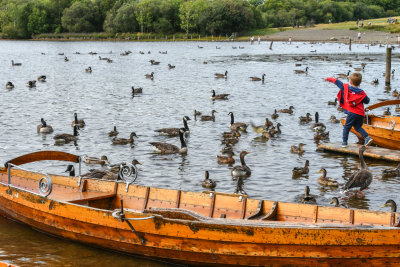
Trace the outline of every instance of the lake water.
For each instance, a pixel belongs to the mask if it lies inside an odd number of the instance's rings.
[[[0,74],[0,100],[0,163],[23,154],[41,150],[58,150],[81,155],[98,156],[107,155],[112,163],[129,162],[134,158],[141,162],[138,184],[193,191],[202,191],[201,183],[205,170],[209,170],[211,178],[217,181],[216,191],[232,193],[236,184],[230,174],[230,166],[217,164],[216,155],[221,155],[221,132],[229,131],[230,117],[226,114],[233,112],[237,121],[260,125],[277,109],[295,107],[293,115],[281,114],[274,123],[281,122],[282,135],[267,142],[260,141],[250,127],[233,149],[238,156],[241,150],[250,151],[245,160],[253,174],[245,181],[244,188],[250,197],[292,202],[298,200],[308,184],[319,205],[328,205],[333,196],[339,196],[352,208],[383,210],[380,206],[390,197],[398,202],[399,178],[382,179],[382,170],[394,168],[397,164],[370,160],[366,161],[375,178],[362,199],[355,199],[334,188],[322,188],[317,181],[321,167],[326,168],[328,175],[343,185],[348,177],[358,168],[358,157],[317,152],[310,125],[299,124],[299,116],[318,111],[322,122],[326,123],[331,142],[341,142],[342,126],[328,122],[331,115],[340,118],[343,114],[326,102],[334,100],[338,90],[335,85],[323,81],[323,77],[354,70],[345,63],[350,62],[353,67],[361,67],[361,63],[366,63],[362,87],[371,98],[371,103],[392,98],[391,91],[385,90],[383,73],[385,69],[385,47],[354,44],[350,52],[347,45],[333,43],[321,44],[275,42],[271,51],[268,43],[255,44],[230,42],[222,43],[177,42],[56,42],[0,41],[0,60],[2,67]],[[0,218],[0,260],[22,265],[69,265],[90,266],[107,263],[115,265],[159,266],[159,263],[92,248],[47,236],[5,219]],[[164,141],[179,145],[179,139],[160,136],[153,130],[166,127],[182,127],[182,119],[185,115],[190,117],[189,126],[191,133],[187,139],[188,155],[155,155],[149,142]],[[59,133],[72,133],[71,123],[75,112],[86,121],[86,127],[80,130],[78,145],[54,146],[53,135]],[[133,130],[138,136],[134,146],[113,146],[107,134],[116,125],[121,137],[127,138]],[[67,164],[51,163],[30,164],[27,168],[63,174]],[[303,166],[306,160],[310,160],[310,174],[296,179],[292,178],[292,167]],[[47,136],[35,133],[42,116],[55,129],[54,133]],[[202,122],[193,118],[194,108],[208,116],[214,108],[217,112],[215,122]],[[211,91],[230,94],[228,101],[210,101]],[[25,86],[27,81],[34,80],[41,75],[47,75],[47,83],[37,82],[37,87],[30,89]],[[305,143],[305,153],[301,156],[290,153],[290,146]],[[131,98],[131,86],[143,87],[143,94]],[[399,63],[398,50],[393,50],[392,68],[396,69]],[[266,74],[265,83],[250,81],[249,76],[260,76]],[[228,79],[214,79],[214,73],[222,73],[228,70]],[[308,75],[294,74],[294,70],[309,67]],[[392,90],[399,86],[396,72],[392,82]],[[15,84],[14,90],[5,90],[7,80]],[[145,74],[154,72],[154,80],[145,79]],[[99,60],[98,56],[111,58],[113,63]],[[155,66],[148,63],[151,59],[162,62]],[[376,77],[381,82],[376,86],[370,84]],[[127,56],[119,55],[126,50],[133,51]],[[356,137],[351,134],[349,142],[357,142]],[[12,59],[23,66],[11,66]],[[94,71],[90,74],[85,71],[90,65]],[[305,57],[300,63],[292,57]],[[169,71],[167,63],[177,66]],[[84,172],[95,166],[83,166]],[[376,109],[374,113],[381,114],[384,109]],[[60,52],[70,59],[66,63]],[[99,54],[90,55],[91,50]],[[367,57],[374,61],[363,60]],[[158,53],[167,50],[167,54]]]

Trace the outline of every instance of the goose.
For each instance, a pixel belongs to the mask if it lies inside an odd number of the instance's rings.
[[[92,73],[92,69],[90,66],[84,70],[86,71],[84,72],[88,73]]]
[[[176,67],[174,65],[168,64],[168,69],[174,69]]]
[[[391,72],[391,76],[393,79],[395,70],[394,68]],[[386,73],[383,73],[383,77],[385,77]]]
[[[145,76],[148,80],[149,79],[153,80],[154,78],[154,72],[151,72],[151,74],[145,74]]]
[[[23,64],[21,63],[15,63],[14,60],[11,60],[12,64],[12,66],[20,66]]]
[[[333,115],[331,115],[330,118],[331,123],[338,123],[341,121],[339,120]]]
[[[338,182],[330,178],[326,177],[327,173],[327,172],[325,168],[321,168],[317,173],[322,173],[322,174],[318,179],[318,183],[323,186],[327,186],[336,187],[338,186]]]
[[[117,136],[119,133],[117,130],[116,126],[115,125],[113,131],[110,131],[108,134],[109,137]]]
[[[103,58],[100,56],[99,55],[99,60],[108,60],[108,58],[107,57],[103,57]]]
[[[131,85],[132,95],[139,94],[141,94],[143,89],[143,88],[140,87],[135,89],[133,85],[132,87]]]
[[[100,157],[102,158],[92,157],[85,157],[84,163],[85,162],[87,164],[100,164],[102,166],[106,164],[106,163],[109,164],[109,162],[107,156],[103,155],[103,156]]]
[[[38,77],[37,80],[41,82],[46,82],[46,78],[48,78],[44,75],[42,75]]]
[[[253,81],[260,81],[264,82],[266,74],[264,74],[263,73],[262,78],[256,77],[251,77],[249,78]]]
[[[111,180],[118,180],[119,175],[108,170],[97,169],[93,169],[89,170],[89,173],[82,174],[81,177],[90,178],[100,179]]]
[[[37,132],[40,133],[52,133],[53,131],[53,130],[52,126],[48,125],[47,124],[43,118],[41,118],[41,125],[40,123],[37,127]]]
[[[85,121],[83,119],[79,119],[78,121],[77,113],[74,113],[74,120],[71,124],[72,128],[73,127],[76,125],[80,127],[78,128],[82,128],[85,127]]]
[[[194,114],[192,115],[194,115],[194,119],[197,120],[197,116],[200,116],[202,113],[200,111],[194,110]]]
[[[396,212],[397,210],[397,204],[392,199],[388,199],[390,200],[387,200],[383,206],[380,207],[391,207],[391,212]]]
[[[309,193],[310,191],[309,186],[306,186],[305,189],[305,194],[303,198],[301,200],[302,203],[315,202],[316,202],[316,201],[315,197],[311,196]]]
[[[32,81],[28,81],[26,84],[27,87],[30,88],[36,87],[36,81],[34,80],[30,80]]]
[[[349,76],[351,72],[350,69],[347,74],[342,73],[336,74],[337,79],[338,78],[347,79]]]
[[[343,204],[344,203],[339,203],[339,199],[337,197],[333,197],[330,203],[331,204],[332,204],[336,207],[341,207],[348,208],[347,205]]]
[[[232,112],[230,112],[229,111],[228,116],[230,115],[231,116],[230,129],[234,131],[241,130],[245,131],[247,128],[247,124],[240,122],[236,122],[235,124],[234,120],[234,116]]]
[[[132,145],[134,144],[134,140],[133,137],[137,137],[138,139],[138,137],[135,132],[131,132],[130,137],[129,139],[121,138],[115,138],[112,140],[112,144],[115,145],[121,145],[132,144]]]
[[[157,153],[166,154],[173,154],[177,153],[182,154],[186,154],[187,152],[187,147],[184,138],[185,129],[183,128],[181,128],[179,132],[179,135],[181,144],[181,148],[178,147],[174,145],[168,143],[156,142],[152,142],[150,143],[153,147]]]
[[[14,84],[12,82],[8,81],[6,84],[6,89],[13,89],[14,88]]]
[[[205,171],[205,178],[202,183],[202,187],[204,188],[208,188],[212,189],[216,187],[216,182],[211,179],[209,179],[209,172],[207,171]]]
[[[314,140],[328,140],[329,138],[329,132],[317,131],[316,130],[316,134],[314,136]]]
[[[315,114],[315,124],[314,122],[311,126],[311,130],[312,128],[315,132],[316,131],[318,130],[322,132],[325,131],[326,127],[323,123],[319,122],[319,114],[317,111]]]
[[[216,111],[214,110],[211,111],[211,116],[209,115],[205,115],[201,116],[200,120],[203,121],[215,121],[215,115]]]
[[[247,194],[244,190],[242,186],[243,186],[243,182],[242,177],[238,177],[236,187],[234,191],[234,194],[247,195]]]
[[[148,61],[152,64],[150,65],[158,65],[161,63],[154,60],[153,60]]]
[[[220,73],[215,73],[214,76],[215,74],[215,78],[227,78],[228,70],[227,72],[226,70],[224,74]]]
[[[217,158],[217,162],[220,164],[233,164],[235,163],[235,159],[233,157],[234,153],[232,152],[227,152],[228,156],[226,157],[227,156],[222,156],[218,155],[216,156]]]
[[[301,116],[299,117],[300,123],[308,123],[312,121],[311,115],[310,113],[306,113],[306,116]]]
[[[364,71],[365,67],[366,66],[362,66],[361,68],[359,67],[353,69],[356,71]]]
[[[394,169],[388,169],[383,171],[383,176],[387,178],[388,177],[393,177],[400,176],[400,164]]]
[[[211,100],[228,100],[228,98],[229,94],[217,94],[216,95],[215,90],[211,90],[212,93]]]
[[[338,99],[336,97],[334,101],[328,101],[328,105],[331,105],[336,106],[337,104]]]
[[[78,125],[75,125],[73,131],[73,135],[69,134],[58,134],[53,137],[53,140],[54,138],[56,144],[61,144],[68,143],[72,141],[77,141],[78,139]]]
[[[287,109],[282,109],[278,110],[278,112],[283,113],[285,113],[292,114],[293,112],[294,107],[292,106],[291,106]]]
[[[299,175],[308,174],[309,172],[309,160],[306,160],[304,167],[297,167],[293,168],[292,173],[295,177],[295,175]]]
[[[240,154],[240,159],[241,165],[237,165],[233,167],[231,171],[231,175],[234,177],[247,177],[251,175],[251,171],[249,167],[246,164],[244,159],[245,155],[249,154],[250,152],[245,151],[241,151]]]
[[[297,74],[308,74],[308,69],[310,68],[306,67],[305,70],[295,70],[293,71]]]
[[[178,136],[180,133],[180,129],[182,128],[161,128],[163,129],[154,130],[154,132],[157,132],[162,135],[174,136]],[[184,116],[183,118],[183,122],[185,133],[183,134],[188,135],[190,132],[187,122],[188,120],[192,120],[187,116]]]
[[[291,148],[291,153],[301,154],[305,152],[305,150],[303,148],[304,144],[305,145],[307,144],[301,143],[300,142],[298,146],[292,145]]]
[[[279,114],[278,114],[276,109],[275,109],[273,114],[271,114],[271,118],[275,120],[279,117]]]
[[[386,116],[391,115],[390,108],[387,108],[383,113],[383,115],[388,115]]]
[[[349,179],[344,188],[344,190],[347,190],[353,188],[359,188],[358,192],[360,192],[364,197],[364,194],[360,191],[367,188],[371,183],[373,179],[372,173],[369,170],[364,160],[363,154],[366,149],[366,145],[362,145],[359,149],[360,169],[351,175],[350,179]]]
[[[64,172],[69,172],[69,176],[71,177],[75,177],[75,170],[73,165],[68,165],[66,171]]]
[[[68,62],[69,60],[65,55],[64,60],[64,62]]]
[[[377,79],[373,79],[375,80],[371,81],[371,85],[378,85],[379,84],[379,80]]]

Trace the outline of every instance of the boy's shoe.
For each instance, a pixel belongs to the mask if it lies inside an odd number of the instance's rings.
[[[373,140],[372,138],[368,136],[369,137],[365,138],[364,145],[367,146],[372,144]]]
[[[341,148],[342,147],[344,148],[347,147],[348,143],[347,145],[347,142],[342,142]]]

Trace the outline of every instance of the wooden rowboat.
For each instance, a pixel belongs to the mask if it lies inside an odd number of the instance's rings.
[[[282,264],[316,266],[347,263],[352,264],[386,265],[400,263],[400,214],[396,213],[340,208],[252,199],[244,195],[229,194],[214,192],[191,192],[142,186],[131,184],[136,179],[131,174],[133,166],[126,166],[120,170],[121,181],[96,180],[78,176],[70,177],[30,171],[21,168],[20,165],[41,160],[59,160],[72,162],[80,165],[81,157],[61,152],[43,151],[22,156],[9,161],[0,170],[0,212],[5,216],[24,223],[41,231],[64,238],[108,249],[175,262],[197,265],[227,265],[264,266],[274,264]]]
[[[391,105],[396,105],[400,104],[400,100],[388,100],[370,106],[366,108],[366,113],[364,121],[363,128],[374,141],[374,145],[375,144],[382,147],[391,149],[400,150],[400,117],[388,115],[384,116],[380,116],[369,114],[367,112],[380,107]],[[361,140],[363,140],[362,136],[352,128],[351,131],[353,133]],[[342,125],[344,125],[346,120],[347,119],[343,118],[341,120]]]

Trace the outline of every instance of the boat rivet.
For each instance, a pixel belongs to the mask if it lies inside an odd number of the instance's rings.
[[[238,201],[241,202],[242,202],[243,197],[241,196],[240,195]]]
[[[213,196],[213,193],[210,193],[210,198],[214,197]]]

